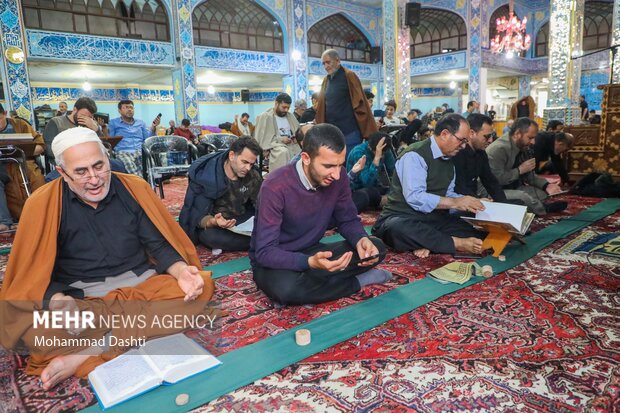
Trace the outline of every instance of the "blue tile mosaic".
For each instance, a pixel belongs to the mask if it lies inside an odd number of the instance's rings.
[[[213,47],[195,46],[196,64],[199,67],[215,69],[247,72],[266,73],[273,73],[288,74],[288,60],[285,54],[247,51],[243,50],[215,48]]]
[[[46,59],[94,62],[165,65],[174,65],[174,59],[172,43],[123,39],[109,37],[73,34],[27,29],[26,33],[29,57],[35,59]]]
[[[411,59],[411,76],[442,72],[449,70],[462,69],[467,68],[466,59],[466,51],[457,52],[444,54],[426,57]]]
[[[354,71],[361,80],[377,80],[380,78],[381,68],[381,64],[368,64],[345,61],[342,61],[342,65],[348,69]],[[319,58],[309,58],[309,63],[308,68],[309,74],[314,75],[325,76],[326,73]]]

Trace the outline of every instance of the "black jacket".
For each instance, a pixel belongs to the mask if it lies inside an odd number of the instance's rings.
[[[452,159],[455,166],[456,179],[455,182],[455,192],[462,195],[467,195],[477,197],[477,193],[478,177],[493,201],[506,203],[507,199],[503,190],[497,179],[491,171],[487,154],[484,150],[476,151],[467,144],[465,148],[458,152]]]
[[[562,182],[569,182],[569,176],[565,166],[564,160],[559,155],[555,154],[555,138],[556,134],[552,132],[539,132],[535,139],[535,143],[533,146],[533,150],[536,161],[535,173],[541,173],[541,163],[543,162],[550,161],[552,168],[545,168],[546,170],[559,174]]]
[[[179,223],[183,229],[195,244],[199,242],[198,238],[199,224],[201,219],[212,212],[214,201],[222,196],[228,190],[228,181],[224,169],[224,163],[228,156],[229,151],[222,151],[206,155],[193,162],[188,173],[189,184],[179,218]]]

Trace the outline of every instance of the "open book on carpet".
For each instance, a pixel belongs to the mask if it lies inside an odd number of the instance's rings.
[[[242,235],[251,236],[253,229],[254,220],[254,216],[253,216],[244,222],[237,225],[228,229],[231,231]]]
[[[164,384],[173,384],[199,373],[221,365],[220,361],[192,340],[181,333],[149,341],[143,346],[138,349],[131,350],[124,354],[97,367],[88,376],[89,380],[101,405],[105,409],[130,399]]]
[[[486,209],[477,213],[475,217],[461,217],[466,221],[476,228],[491,232],[492,229],[501,228],[513,234],[520,235],[525,235],[529,229],[535,215],[527,212],[527,207],[525,206],[493,202],[481,201]]]

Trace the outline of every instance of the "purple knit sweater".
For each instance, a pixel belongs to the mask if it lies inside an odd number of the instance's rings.
[[[332,218],[338,227],[338,231],[354,247],[359,240],[367,235],[357,215],[356,208],[352,201],[348,178],[344,167],[339,179],[327,187],[320,187],[317,191],[308,190],[304,187],[293,163],[278,169],[269,175],[262,185],[257,199],[257,209],[249,254],[252,265],[275,269],[285,269],[297,271],[308,270],[308,255],[298,252],[317,244],[323,236]]]

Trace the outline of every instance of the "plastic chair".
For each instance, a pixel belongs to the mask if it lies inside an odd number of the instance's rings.
[[[28,197],[31,195],[30,184],[28,179],[26,163],[27,158],[23,150],[13,145],[7,145],[5,146],[0,146],[0,162],[4,163],[8,163],[13,162],[17,164],[19,168],[20,173],[22,180],[22,184]]]
[[[177,136],[155,136],[146,139],[142,147],[143,169],[144,177],[154,190],[159,186],[160,198],[164,199],[163,182],[174,176],[186,176],[191,163],[196,157],[197,150],[195,146],[188,142],[185,138]]]
[[[219,133],[213,133],[211,134],[207,134],[200,137],[200,143],[206,146],[209,150],[209,152],[222,151],[230,149],[232,142],[238,138],[235,134]]]

